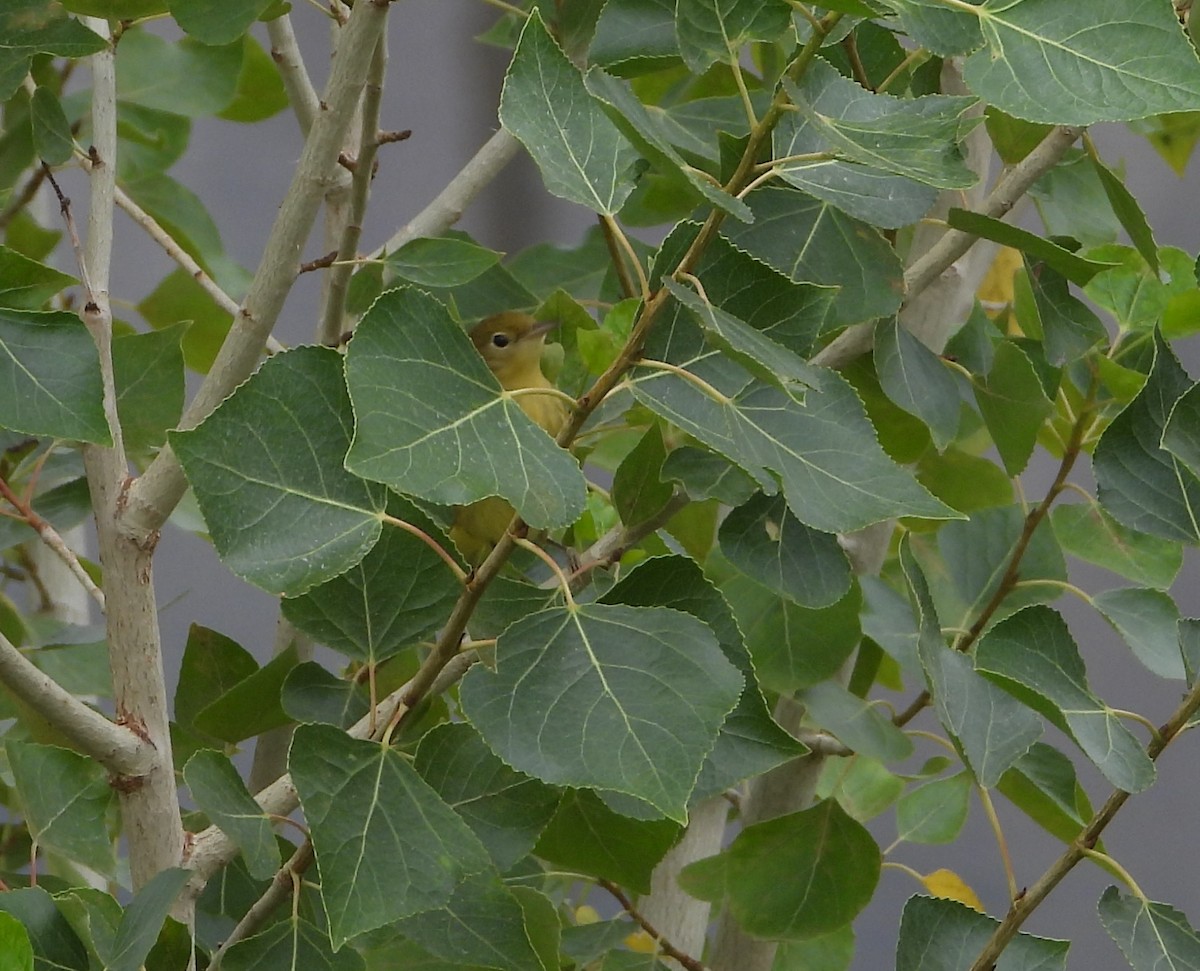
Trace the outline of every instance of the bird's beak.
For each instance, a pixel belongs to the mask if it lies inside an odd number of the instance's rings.
[[[535,339],[543,337],[551,331],[555,329],[559,326],[559,321],[546,321],[538,322],[525,334],[523,339]]]

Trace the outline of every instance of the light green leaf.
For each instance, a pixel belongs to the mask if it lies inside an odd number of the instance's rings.
[[[242,37],[243,59],[233,99],[216,115],[219,119],[243,123],[250,123],[263,120],[276,114],[288,106],[287,94],[275,62],[252,35],[247,34]],[[280,3],[284,0],[267,0]]]
[[[0,912],[0,970],[5,971],[34,971],[34,955],[28,934],[17,919],[9,914]]]
[[[1051,520],[1056,537],[1066,552],[1112,571],[1136,583],[1164,590],[1171,586],[1183,563],[1183,548],[1181,543],[1129,529],[1117,522],[1098,505],[1089,502],[1056,506],[1051,513]]]
[[[1129,237],[1155,276],[1159,275],[1158,252],[1152,230],[1136,200],[1121,178],[1100,160],[1099,155],[1089,154],[1091,160],[1114,212]]]
[[[973,790],[973,781],[970,773],[961,772],[953,776],[929,782],[911,789],[902,796],[896,805],[898,838],[908,842],[924,844],[941,844],[954,842],[967,819],[970,797]]]
[[[644,523],[663,510],[674,494],[672,483],[661,478],[662,467],[667,455],[661,428],[653,423],[617,468],[613,476],[611,492],[613,504],[625,525]]]
[[[242,36],[270,4],[272,0],[169,0],[170,14],[185,32],[203,44],[212,45],[228,44]]]
[[[441,303],[419,290],[401,289],[382,294],[359,324],[346,356],[346,378],[355,412],[355,435],[345,466],[357,475],[386,483],[399,491],[442,504],[465,504],[494,494],[507,499],[532,527],[555,528],[574,522],[584,507],[585,482],[576,462],[522,411],[516,399],[503,391],[466,335]]]
[[[948,7],[934,0],[889,0],[889,5],[895,9],[904,31],[916,42],[942,57],[968,54],[982,46],[983,40],[978,17],[957,8]],[[977,6],[981,0],[969,0]]]
[[[16,887],[0,895],[0,912],[15,917],[26,931],[35,953],[45,964],[36,969],[68,969],[72,971],[86,971],[89,967],[89,957],[83,945],[48,893],[41,886],[26,888]]]
[[[921,457],[916,466],[917,479],[936,497],[964,514],[970,514],[982,508],[1011,505],[1014,497],[1012,481],[1001,466],[988,458],[975,455],[952,446],[940,454],[931,450]]]
[[[341,357],[333,348],[301,347],[275,356],[195,429],[171,433],[170,442],[192,486],[219,554],[232,571],[271,592],[293,595],[341,574],[360,561],[380,537],[384,490],[341,469],[350,440],[351,409],[341,371]]]
[[[689,288],[667,279],[663,285],[689,311],[709,342],[756,377],[781,389],[799,400],[803,400],[804,389],[820,385],[821,372],[784,346],[775,342],[756,329],[710,303]],[[831,289],[827,295],[831,300],[834,294]]]
[[[980,675],[968,657],[946,646],[925,577],[912,553],[910,542],[906,537],[900,548],[900,561],[918,616],[918,653],[940,722],[962,750],[966,762],[980,785],[989,788],[995,785],[1008,769],[1026,753],[1042,734],[1042,727],[1033,713]]]
[[[104,444],[111,442],[103,414],[101,380],[96,345],[77,315],[61,311],[42,312],[0,309],[0,393],[0,424],[11,430],[27,434]]]
[[[480,737],[468,724],[441,724],[424,735],[417,749],[414,762],[415,769],[443,800],[460,815],[487,849],[500,873],[506,872],[530,851],[557,808],[560,798],[558,791],[507,766],[489,750]]]
[[[1083,286],[1099,273],[1116,265],[1111,262],[1103,262],[1079,256],[1049,240],[1012,224],[971,211],[955,208],[951,208],[946,220],[952,228],[1020,250],[1029,256],[1044,262],[1076,285]]]
[[[883,764],[871,758],[856,755],[847,757],[833,756],[827,757],[817,787],[816,794],[818,798],[835,798],[845,811],[856,820],[864,823],[883,813],[895,803],[905,788],[905,780],[894,774]]]
[[[155,289],[138,306],[138,311],[153,329],[164,330],[184,322],[189,324],[181,342],[185,362],[188,368],[199,373],[207,373],[231,325],[231,316],[219,307],[212,298],[189,273],[180,269],[166,275]]]
[[[714,746],[702,766],[691,800],[693,804],[809,751],[774,721],[767,709],[752,668],[751,661],[730,606],[693,559],[682,556],[662,556],[643,561],[603,596],[603,602],[643,606],[662,606],[685,611],[711,627],[726,658],[743,672],[745,682],[737,705],[725,719]]]
[[[38,310],[51,298],[76,282],[75,278],[29,258],[6,246],[0,246],[0,307],[28,310]]]
[[[912,740],[893,724],[888,713],[856,696],[834,681],[827,680],[800,691],[795,697],[805,707],[807,716],[823,729],[831,733],[857,754],[884,762],[902,761],[913,753]]]
[[[958,150],[957,141],[963,134],[963,113],[976,102],[974,98],[934,95],[907,100],[860,90],[854,96],[846,92],[833,110],[816,104],[830,85],[855,84],[839,76],[833,67],[827,65],[807,73],[799,85],[783,80],[793,104],[838,156],[869,167],[943,189],[971,187],[979,177],[967,167]]]
[[[385,257],[388,270],[397,277],[421,286],[446,287],[464,284],[474,279],[499,261],[501,254],[468,241],[452,237],[413,239]]]
[[[1048,744],[1037,742],[1003,775],[996,788],[1035,822],[1066,844],[1075,839],[1092,815],[1092,808],[1086,793],[1077,780],[1074,765],[1069,758]]]
[[[173,43],[139,28],[125,31],[117,48],[116,59],[118,98],[151,108],[195,117],[215,114],[227,106],[234,97],[243,58],[243,45],[239,42],[212,48],[188,37]]]
[[[6,742],[6,752],[30,836],[43,849],[62,854],[70,860],[92,868],[103,874],[112,874],[115,868],[114,842],[108,831],[107,818],[114,796],[105,771],[95,762],[75,752],[52,746],[20,741],[10,737]]]
[[[65,16],[61,5],[47,3],[42,0],[10,0],[0,11],[0,37],[4,37],[4,44],[0,51],[0,100],[8,101],[21,85],[34,54],[45,53],[70,58],[82,58],[105,48],[108,42],[72,17]]]
[[[1033,605],[1002,621],[985,634],[977,645],[977,668],[1072,737],[1112,785],[1129,792],[1140,792],[1154,782],[1154,764],[1117,714],[1089,691],[1083,660],[1063,618],[1049,607]]]
[[[125,181],[123,186],[133,200],[158,221],[184,249],[217,277],[217,269],[226,258],[218,228],[201,199],[189,189],[171,177],[160,172],[141,173],[136,180]]]
[[[336,949],[353,936],[413,914],[445,905],[462,880],[490,865],[486,851],[463,821],[418,774],[399,752],[372,742],[352,739],[332,726],[305,726],[296,729],[288,763],[310,828],[332,940]]]
[[[1172,598],[1161,590],[1141,588],[1122,588],[1103,592],[1092,597],[1092,604],[1118,631],[1141,663],[1160,677],[1183,680],[1185,675],[1178,637],[1179,610]]]
[[[181,342],[186,331],[185,324],[164,329],[115,337],[112,343],[113,364],[118,395],[117,406],[125,446],[130,449],[147,450],[157,448],[165,442],[167,431],[177,425],[182,412],[185,393],[183,352]]]
[[[62,165],[73,157],[73,140],[69,122],[57,97],[51,90],[43,86],[37,86],[30,103],[30,113],[33,129],[34,151],[44,163],[54,166]]]
[[[1011,341],[1004,341],[997,348],[992,370],[975,381],[975,397],[981,413],[1009,474],[1016,475],[1024,470],[1035,447],[1040,429],[1053,410],[1053,406],[1032,363],[1024,351]]]
[[[683,179],[709,202],[744,222],[752,218],[746,204],[716,186],[707,175],[690,166],[664,134],[666,116],[660,107],[643,105],[627,82],[607,74],[599,68],[593,66],[584,77],[586,89],[604,108],[607,115],[618,128],[646,158],[650,159],[663,174]]]
[[[693,74],[702,74],[716,61],[729,62],[743,45],[752,40],[776,41],[782,39],[791,29],[791,7],[783,0],[678,0],[675,13],[675,27],[681,55]]]
[[[184,766],[183,775],[197,807],[234,842],[242,853],[251,876],[260,879],[269,879],[280,867],[280,853],[270,822],[248,791],[237,771],[226,756],[209,748],[195,753]]]
[[[1171,540],[1193,543],[1200,541],[1200,479],[1179,456],[1180,451],[1191,457],[1186,447],[1191,433],[1183,423],[1171,429],[1172,409],[1183,414],[1177,403],[1191,389],[1191,381],[1168,345],[1156,335],[1154,361],[1146,384],[1134,400],[1111,422],[1094,450],[1093,465],[1101,504],[1121,525]]]
[[[879,849],[867,830],[845,813],[834,800],[827,799],[807,810],[745,827],[722,854],[692,863],[681,872],[680,883],[692,895],[714,902],[727,897],[731,912],[745,931],[759,938],[801,940],[830,931],[850,922],[871,898],[879,877],[881,858]]]
[[[439,555],[417,536],[389,523],[371,552],[347,572],[282,603],[282,614],[298,628],[327,646],[363,663],[375,665],[434,632],[445,620],[462,587]],[[388,514],[421,530],[448,549],[449,543],[443,533],[412,504],[392,494],[388,503]]]
[[[1151,901],[1129,894],[1121,893],[1117,887],[1109,886],[1098,901],[1099,917],[1109,935],[1120,948],[1134,971],[1155,971],[1166,968],[1178,971],[1200,968],[1200,938],[1183,913],[1168,904]]]
[[[1108,339],[1105,327],[1093,310],[1069,292],[1067,279],[1048,266],[1032,266],[1029,257],[1025,258],[1026,275],[1044,342],[1046,358],[1053,365],[1062,366],[1072,363],[1082,357],[1093,347]]]
[[[897,971],[959,971],[969,968],[1001,922],[954,900],[913,895],[906,903],[901,920],[895,967]],[[997,971],[1015,971],[1035,968],[1039,971],[1065,971],[1069,941],[1052,940],[1019,933],[1007,945],[1003,956],[997,966]]]
[[[958,430],[961,402],[957,384],[947,368],[936,355],[896,321],[882,321],[875,329],[874,360],[881,387],[888,398],[905,411],[921,419],[930,430],[935,445],[940,452],[952,441]]]
[[[635,819],[620,815],[610,808],[592,791],[584,789],[566,791],[557,811],[542,834],[534,851],[539,858],[569,871],[605,878],[639,893],[650,893],[651,871],[677,840],[682,830],[680,824],[668,819]]]
[[[301,917],[289,916],[256,935],[236,942],[225,955],[222,964],[226,971],[295,971],[302,968],[306,971],[363,971],[366,965],[358,951],[351,947],[345,947],[335,952],[331,948],[328,932]]]
[[[855,951],[855,934],[852,925],[846,925],[833,931],[802,941],[780,943],[776,951],[776,956],[771,971],[808,971],[817,967],[823,971],[850,971]],[[832,0],[834,6],[840,1]],[[840,0],[844,5],[847,0]]]
[[[507,74],[501,96],[500,119],[505,128],[522,142],[541,170],[547,191],[602,214],[618,212],[633,187],[633,168],[637,154],[589,94],[579,73],[553,40],[535,9],[527,20]]]
[[[796,189],[768,186],[751,192],[745,199],[755,218],[751,225],[724,223],[721,232],[731,243],[796,281],[841,287],[832,309],[840,325],[893,315],[900,307],[903,286],[902,267],[894,250],[877,230]]]
[[[991,3],[978,9],[986,48],[967,58],[963,74],[968,87],[986,101],[1019,118],[1046,123],[1085,126],[1102,121],[1124,121],[1200,107],[1200,63],[1168,5],[1153,3],[1126,4],[1123,0],[1097,0],[1084,4],[1054,1],[1038,3],[1009,2]]]
[[[122,184],[136,180],[148,174],[164,172],[182,157],[187,148],[191,132],[191,120],[185,116],[166,111],[144,107],[130,102],[119,102],[117,108],[118,158],[118,178]]]
[[[1148,333],[1158,327],[1167,338],[1182,336],[1173,330],[1191,333],[1193,321],[1184,322],[1179,319],[1181,314],[1186,315],[1197,293],[1194,255],[1173,247],[1163,247],[1158,251],[1159,273],[1153,274],[1139,253],[1132,248],[1113,244],[1097,246],[1088,251],[1090,258],[1119,264],[1095,276],[1085,288],[1086,296],[1113,315],[1121,332]]]
[[[548,782],[612,790],[637,796],[673,819],[686,820],[686,802],[725,717],[734,706],[743,685],[740,673],[723,657],[711,628],[691,616],[667,608],[593,604],[573,608],[544,610],[515,623],[497,641],[495,675],[478,666],[464,677],[460,695],[464,712],[497,754],[513,767]]]
[[[179,866],[161,871],[140,888],[125,909],[113,939],[112,952],[105,960],[105,967],[111,971],[140,971],[157,939],[175,899],[191,877],[192,871]]]

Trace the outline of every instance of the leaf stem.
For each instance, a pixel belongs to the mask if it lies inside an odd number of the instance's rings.
[[[667,362],[644,358],[640,358],[635,362],[635,366],[671,373],[693,384],[709,397],[723,405],[729,405],[732,400],[703,379],[682,367]]]
[[[648,301],[650,296],[650,288],[648,279],[637,255],[629,239],[612,216],[606,214],[601,216],[601,223],[605,227],[606,237],[610,235],[627,255],[637,275],[642,301]]]
[[[1118,876],[1141,902],[1148,903],[1148,898],[1132,876],[1117,860],[1108,854],[1093,848],[1084,850],[1084,856]]]
[[[986,787],[980,785],[975,787],[986,816],[995,836],[1000,854],[1007,882],[1010,901],[1016,900],[1019,894],[1019,890],[1014,871],[1011,857],[1005,837],[989,791]]]
[[[1152,721],[1143,715],[1135,711],[1109,707],[1109,712],[1123,719],[1135,722],[1141,725],[1147,729],[1150,735],[1151,741],[1161,741],[1158,727],[1154,725]]]
[[[1020,589],[1041,586],[1051,586],[1073,594],[1088,605],[1093,605],[1093,598],[1085,591],[1070,582],[1049,578],[1031,578],[1033,579],[1019,581],[1013,584],[1013,589]]]
[[[571,584],[569,579],[555,560],[538,545],[522,537],[514,537],[515,545],[532,553],[544,562],[551,570],[563,592],[568,609],[574,611],[578,606],[574,600],[571,590]]]
[[[621,248],[613,228],[615,224],[611,217],[607,218],[603,215],[598,215],[597,219],[615,272],[623,294],[625,298],[636,297],[638,292],[630,275],[628,267],[622,255]]]
[[[444,561],[460,583],[466,583],[468,575],[442,545],[423,530],[411,523],[384,513],[380,516],[382,521],[405,531],[419,539],[432,549]]]

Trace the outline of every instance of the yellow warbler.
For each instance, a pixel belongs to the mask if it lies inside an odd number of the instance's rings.
[[[472,329],[470,335],[472,342],[504,389],[510,391],[529,388],[554,388],[542,372],[540,362],[545,335],[557,324],[537,321],[525,313],[505,312],[486,319]],[[500,497],[489,497],[458,509],[449,537],[472,564],[480,562],[503,535],[514,513],[512,506]],[[523,411],[550,435],[556,435],[567,414],[565,402],[556,393],[518,395],[516,400]]]

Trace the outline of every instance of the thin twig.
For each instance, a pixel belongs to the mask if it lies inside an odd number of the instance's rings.
[[[319,98],[306,69],[291,23],[289,14],[284,14],[267,21],[268,36],[271,43],[271,55],[279,69],[286,92],[302,134],[307,137],[319,110]]]
[[[631,277],[612,227],[612,224],[601,215],[597,217],[608,252],[624,297],[629,298],[637,296],[638,292]]]
[[[699,960],[678,949],[645,919],[617,884],[601,877],[596,883],[615,898],[622,908],[658,945],[662,953],[678,962],[687,971],[707,971],[706,966]]]
[[[382,515],[382,521],[405,531],[418,538],[437,554],[461,583],[466,581],[467,575],[453,557],[432,537],[422,529],[404,520],[386,514]]]

